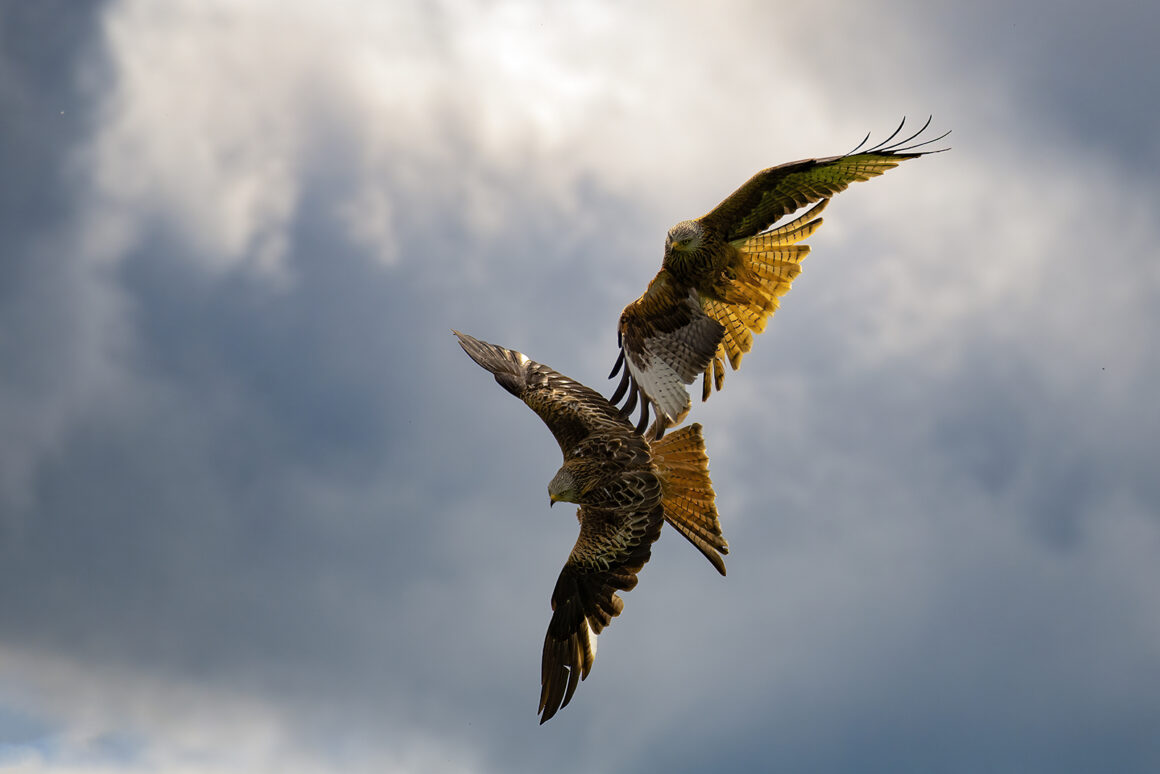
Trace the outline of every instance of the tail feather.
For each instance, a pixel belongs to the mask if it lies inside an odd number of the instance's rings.
[[[700,424],[695,423],[679,429],[652,443],[652,453],[662,481],[664,518],[699,550],[723,576],[726,572],[722,555],[728,553],[728,542],[723,538],[716,506]]]

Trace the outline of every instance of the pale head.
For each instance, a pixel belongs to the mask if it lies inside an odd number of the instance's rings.
[[[703,231],[700,223],[694,220],[687,220],[674,225],[669,231],[666,237],[665,248],[666,255],[675,251],[684,252],[691,252],[697,250],[701,245]]]
[[[548,488],[551,506],[556,502],[570,502],[577,503],[579,495],[578,489],[571,471],[565,467],[561,467],[550,482]]]

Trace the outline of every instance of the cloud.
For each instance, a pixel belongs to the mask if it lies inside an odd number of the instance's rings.
[[[67,719],[67,731],[0,755],[6,772],[160,772],[165,774],[198,771],[220,774],[258,770],[277,770],[304,774],[330,770],[336,760],[348,759],[353,771],[411,772],[434,771],[453,773],[478,770],[465,751],[452,749],[445,740],[425,739],[425,732],[415,727],[395,738],[389,749],[362,749],[323,707],[297,709],[311,716],[314,738],[303,739],[303,729],[287,722],[287,710],[254,700],[242,691],[216,687],[209,691],[193,682],[152,679],[137,669],[91,671],[71,663],[5,649],[5,658],[13,665],[43,676],[34,700],[58,717]],[[327,752],[321,756],[312,745],[321,745]],[[407,721],[396,718],[396,728],[404,727]]]
[[[88,39],[94,8],[81,5],[65,20],[49,24],[55,9],[48,3],[9,12],[0,28],[5,43],[0,65],[0,93],[6,106],[0,125],[0,167],[10,182],[0,194],[0,226],[5,234],[5,259],[0,265],[0,358],[7,364],[0,379],[0,482],[1,527],[11,525],[13,506],[27,502],[29,482],[39,460],[57,450],[66,428],[89,409],[95,396],[111,388],[117,379],[107,360],[115,357],[120,324],[104,279],[73,260],[78,249],[73,222],[81,206],[71,166],[62,162],[61,150],[82,141],[86,129],[80,92],[68,66],[62,66],[47,50],[91,51]],[[44,30],[38,44],[24,34],[26,25]]]
[[[907,14],[902,6],[783,5],[566,7],[446,2],[434,5],[125,3],[95,6],[51,57],[8,44],[1,88],[52,131],[4,130],[5,174],[51,169],[2,216],[16,247],[0,297],[0,483],[5,506],[0,564],[0,680],[12,705],[0,718],[6,766],[25,771],[524,771],[641,768],[752,770],[756,760],[788,769],[911,768],[1154,768],[1156,632],[1151,615],[1159,494],[1151,470],[1158,427],[1150,392],[1160,368],[1146,333],[1157,326],[1156,186],[1129,170],[1122,144],[1085,145],[1084,104],[1033,98],[1074,24],[1048,15],[1043,39],[980,63],[980,40],[1001,31],[976,17]],[[451,326],[508,345],[603,390],[617,312],[655,273],[663,230],[708,208],[762,165],[845,148],[929,110],[955,147],[842,193],[829,208],[804,274],[723,394],[699,407],[731,552],[727,580],[669,534],[601,642],[599,663],[562,716],[536,728],[537,667],[551,589],[576,528],[542,506],[556,451],[540,421],[461,355]],[[0,30],[22,40],[56,27],[28,11]]]

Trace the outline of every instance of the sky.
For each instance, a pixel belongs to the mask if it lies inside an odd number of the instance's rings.
[[[1160,348],[1159,101],[1149,95],[1160,6],[1145,3],[675,2],[592,3],[149,0],[0,2],[0,771],[27,774],[410,772],[1152,772],[1160,770]],[[723,392],[698,406],[729,553],[725,579],[671,531],[664,533],[569,707],[538,726],[539,663],[552,586],[577,533],[570,513],[547,509],[546,485],[561,461],[547,429],[458,349],[451,328],[518,350],[609,395],[617,316],[656,272],[667,227],[705,212],[761,167],[839,152],[929,116],[952,150],[911,162],[835,197],[800,278]]]

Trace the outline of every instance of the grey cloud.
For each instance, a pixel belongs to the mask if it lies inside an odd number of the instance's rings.
[[[90,105],[75,68],[76,59],[60,54],[72,51],[78,59],[92,52],[90,33],[97,5],[79,4],[63,12],[61,3],[49,3],[9,8],[0,22],[3,55],[0,61],[0,91],[5,107],[0,118],[0,163],[6,182],[0,194],[0,227],[4,234],[3,260],[0,266],[0,355],[6,366],[0,378],[0,436],[0,503],[9,507],[26,497],[27,478],[41,456],[55,448],[61,430],[82,407],[90,391],[108,379],[93,351],[106,345],[106,327],[113,324],[99,280],[87,267],[76,265],[73,221],[80,207],[69,153],[90,129]],[[0,519],[0,529],[11,525]]]
[[[167,730],[117,703],[134,679],[163,686],[139,702],[168,717],[194,684],[203,715],[241,693],[311,760],[366,771],[418,738],[453,751],[433,765],[495,771],[785,768],[791,770],[1041,768],[1081,772],[1104,760],[1127,772],[1153,769],[1159,754],[1147,733],[1159,715],[1154,624],[1155,414],[1146,410],[1158,363],[1144,348],[1099,346],[1156,325],[1155,287],[1124,250],[1105,259],[1103,280],[1085,290],[1086,254],[1060,253],[1053,264],[961,245],[982,273],[999,261],[1044,290],[975,299],[963,323],[913,299],[949,279],[877,217],[904,222],[904,188],[971,190],[970,168],[986,158],[983,121],[954,122],[956,150],[843,193],[818,236],[806,273],[724,392],[700,407],[731,553],[728,579],[717,578],[685,543],[667,534],[601,645],[597,666],[564,714],[536,728],[539,656],[551,586],[575,535],[575,523],[543,506],[558,450],[538,419],[460,353],[450,327],[508,345],[607,392],[616,314],[655,272],[661,226],[646,182],[625,183],[645,166],[539,168],[567,151],[487,149],[468,113],[450,109],[437,138],[399,136],[365,154],[368,131],[339,110],[321,117],[301,158],[278,276],[249,260],[223,261],[172,212],[131,212],[135,234],[115,260],[94,267],[51,248],[84,235],[67,163],[30,134],[5,134],[4,170],[30,154],[58,173],[26,201],[43,221],[4,217],[20,241],[0,316],[22,338],[7,347],[3,417],[43,428],[37,448],[9,443],[4,454],[24,461],[25,498],[8,510],[0,566],[0,646],[88,674],[82,691],[41,664],[18,676],[34,707],[0,714],[0,736],[21,740],[74,722],[86,703],[109,702],[108,738],[133,740],[95,758],[139,768]],[[367,185],[382,196],[388,260],[350,226],[350,207]],[[1058,313],[1061,295],[1116,311],[1096,317]],[[1153,245],[1154,230],[1105,237],[1119,247]],[[908,287],[891,286],[890,270],[923,261]],[[215,729],[215,749],[241,742],[242,736],[202,722]],[[32,65],[11,80],[35,95]],[[891,326],[908,314],[937,333]],[[911,304],[879,315],[861,303]],[[934,221],[910,226],[917,235],[944,230]],[[72,149],[86,139],[77,129],[59,141]],[[777,141],[753,141],[774,163]],[[966,196],[950,204],[992,211]],[[893,206],[868,209],[877,193]]]
[[[1156,63],[1147,39],[1160,21],[1160,12],[1153,5],[1123,2],[1097,8],[1075,1],[1048,8],[1027,4],[981,3],[947,9],[938,21],[960,41],[954,52],[963,67],[987,70],[1018,86],[1022,108],[1042,116],[1050,131],[1065,131],[1076,145],[1089,153],[1107,154],[1129,169],[1149,158],[1154,164],[1160,152],[1155,130],[1160,117],[1155,101],[1138,99],[1143,77]],[[980,104],[978,110],[987,111],[989,106]]]

